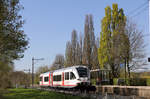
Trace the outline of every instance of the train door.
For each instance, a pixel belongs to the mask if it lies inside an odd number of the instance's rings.
[[[64,72],[62,72],[62,86],[64,86]]]
[[[38,84],[43,85],[43,76],[40,76],[40,83]]]
[[[51,86],[53,86],[53,73],[51,73]]]
[[[72,72],[68,72],[70,73],[70,78],[69,76],[70,79],[70,83],[69,81],[70,86],[75,86],[76,82],[75,83],[76,79],[75,74],[71,71]]]
[[[51,84],[51,77],[49,72],[49,87]]]
[[[65,73],[64,80],[64,86],[68,86],[69,84],[69,72],[65,72],[64,75]]]
[[[42,86],[43,84],[43,75],[42,77]]]

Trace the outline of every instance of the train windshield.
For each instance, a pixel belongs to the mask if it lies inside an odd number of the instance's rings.
[[[79,67],[78,66],[77,70],[80,77],[88,77],[87,68]]]

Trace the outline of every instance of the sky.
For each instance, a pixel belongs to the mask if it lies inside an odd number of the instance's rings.
[[[117,3],[119,8],[123,8],[125,15],[131,18],[137,25],[140,30],[142,30],[145,36],[145,40],[146,44],[148,44],[148,48],[146,49],[150,48],[150,43],[149,45],[148,42],[150,38],[150,36],[148,33],[148,0],[20,0],[21,6],[22,4],[24,8],[25,9],[20,12],[23,17],[25,21],[25,23],[23,27],[25,34],[28,36],[29,40],[29,46],[28,50],[26,50],[24,54],[24,58],[14,61],[15,65],[15,70],[17,71],[21,71],[25,69],[31,69],[32,65],[32,56],[36,59],[40,58],[44,58],[44,60],[38,61],[35,62],[35,69],[36,71],[39,66],[46,66],[44,65],[50,66],[54,60],[56,55],[59,54],[65,54],[66,42],[70,40],[71,38],[71,33],[73,29],[77,30],[78,34],[80,33],[84,34],[84,29],[85,15],[87,14],[91,14],[93,15],[94,27],[95,36],[98,37],[100,36],[101,26],[101,21],[102,19],[105,15],[105,7],[109,6],[113,7],[112,6],[113,3]],[[149,56],[150,52],[149,50],[146,50]]]

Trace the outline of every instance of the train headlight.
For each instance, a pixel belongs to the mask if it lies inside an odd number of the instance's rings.
[[[76,79],[80,81],[81,81],[80,77],[79,79]]]

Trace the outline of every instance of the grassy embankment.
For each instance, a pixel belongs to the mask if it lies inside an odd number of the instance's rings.
[[[9,89],[7,92],[3,93],[2,97],[0,95],[0,99],[3,98],[1,99],[86,99],[88,98],[84,98],[77,96],[68,95],[60,93],[53,92],[43,91],[37,90],[33,89],[35,90],[31,89]]]

